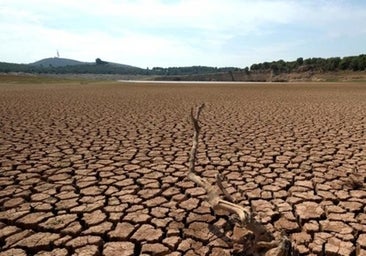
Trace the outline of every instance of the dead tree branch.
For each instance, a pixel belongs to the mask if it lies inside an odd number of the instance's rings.
[[[222,178],[221,174],[217,173],[219,174],[216,174],[216,183],[224,195],[225,198],[230,202],[235,203],[235,202],[234,198],[230,195],[223,185],[222,182],[223,178]]]
[[[193,124],[194,130],[192,146],[190,153],[189,162],[189,167],[188,178],[206,191],[207,196],[207,200],[212,208],[212,209],[217,210],[225,210],[238,216],[241,224],[244,225],[251,219],[249,211],[248,211],[241,206],[231,202],[221,199],[218,194],[218,189],[211,185],[206,179],[202,178],[195,173],[195,167],[197,151],[199,133],[201,128],[199,124],[199,118],[204,105],[204,103],[197,108],[196,114],[192,108],[191,113],[191,119]],[[226,196],[230,198],[229,193],[225,190],[221,183],[221,189]]]
[[[252,232],[255,238],[251,247],[248,251],[253,252],[253,255],[258,255],[258,251],[265,249],[267,252],[263,255],[283,256],[291,255],[291,243],[287,236],[283,236],[281,240],[274,240],[273,236],[265,229],[265,227],[254,219],[254,214],[241,206],[235,203],[234,200],[224,187],[222,183],[222,178],[220,174],[216,175],[216,186],[213,185],[205,179],[196,174],[195,169],[197,158],[197,154],[198,140],[201,128],[199,124],[199,117],[204,107],[204,103],[197,108],[197,110],[191,109],[191,118],[194,130],[192,145],[189,157],[189,168],[187,177],[197,185],[205,190],[207,196],[207,200],[213,210],[224,210],[234,214],[238,217],[241,227],[246,229]],[[220,198],[219,194],[220,190],[227,200]]]

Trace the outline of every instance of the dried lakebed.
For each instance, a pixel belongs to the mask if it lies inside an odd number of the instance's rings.
[[[366,164],[366,84],[212,84],[174,84],[113,83],[107,84],[0,85],[0,255],[231,255],[241,231],[233,228],[226,213],[213,214],[204,198],[204,191],[186,178],[193,129],[189,121],[190,108],[204,102],[206,106],[200,120],[202,125],[196,170],[205,178],[214,181],[216,172],[226,176],[224,184],[235,199],[242,205],[254,209],[260,222],[275,235],[285,231],[291,240],[295,251],[302,255],[366,255],[366,191],[365,186]]]

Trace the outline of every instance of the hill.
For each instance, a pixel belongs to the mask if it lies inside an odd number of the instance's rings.
[[[103,61],[101,59],[97,58],[95,62],[83,62],[71,59],[61,58],[47,58],[28,64],[18,64],[12,63],[0,62],[0,72],[6,73],[15,72],[31,73],[32,74],[36,73],[39,74],[110,74],[137,75],[146,74],[145,70],[140,68],[128,65]]]
[[[47,58],[28,64],[32,66],[49,67],[57,67],[72,66],[77,65],[90,64],[88,63],[79,61],[71,59],[63,58],[59,58],[56,57],[52,58]]]
[[[143,69],[138,67],[105,61],[98,58],[93,62],[83,62],[75,60],[62,58],[48,58],[29,64],[19,64],[0,62],[0,73],[20,72],[34,74],[89,75],[112,75],[143,76],[147,79],[186,81],[264,81],[270,82],[301,81],[321,81],[344,80],[365,80],[366,74],[366,54],[356,56],[325,58],[309,58],[307,59],[299,58],[293,61],[287,61],[281,60],[254,64],[249,67],[242,68],[230,67],[222,67],[222,68],[202,66],[176,67],[167,67],[169,68],[158,67]]]

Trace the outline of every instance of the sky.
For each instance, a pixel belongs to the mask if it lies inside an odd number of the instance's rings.
[[[366,53],[366,1],[361,0],[204,0],[47,0],[0,0],[0,62],[29,63],[48,57],[56,57],[59,50],[60,57],[92,62],[97,58],[108,61],[137,66],[143,68],[185,66],[197,65],[219,67],[245,67],[255,63],[282,59],[288,61],[295,60],[299,57],[307,58],[314,57],[352,56]]]

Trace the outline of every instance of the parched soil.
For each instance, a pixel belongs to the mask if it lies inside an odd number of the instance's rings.
[[[257,84],[227,85],[177,84],[171,85],[114,83],[108,84],[53,84],[47,85],[0,85],[0,255],[230,255],[237,244],[233,237],[231,218],[224,213],[214,214],[204,200],[204,191],[185,178],[193,131],[189,118],[190,109],[203,101],[206,105],[201,117],[202,128],[199,142],[197,172],[213,182],[216,172],[226,176],[225,186],[240,204],[255,211],[260,222],[274,234],[287,233],[296,252],[301,255],[366,255],[366,191],[365,186],[366,164],[366,84]]]

